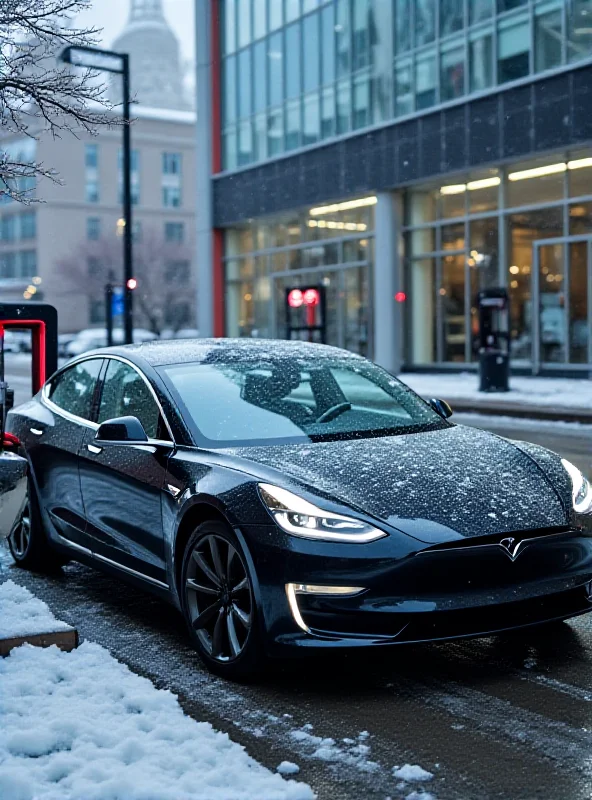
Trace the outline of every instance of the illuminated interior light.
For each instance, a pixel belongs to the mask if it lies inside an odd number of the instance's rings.
[[[40,285],[42,282],[42,278],[38,276],[36,276],[32,278],[32,283],[36,286]]]
[[[518,288],[519,284],[517,280],[512,280],[510,286],[515,289],[516,288]]]
[[[458,184],[445,186],[440,187],[440,194],[445,195],[454,195],[464,193],[466,190],[466,184]]]
[[[500,176],[495,176],[497,177],[492,177],[468,182],[466,185],[468,190],[470,191],[493,187],[500,185],[501,181]]]
[[[517,181],[565,172],[567,168],[566,163],[557,163],[549,165],[515,172],[508,174],[508,179],[511,181]]]
[[[580,159],[572,160],[567,163],[568,170],[573,170],[583,168],[592,167],[592,157],[587,157],[589,158],[584,158]]]
[[[307,223],[308,227],[315,228],[313,227],[318,227],[318,222],[315,220],[308,220]]]
[[[312,216],[316,216],[333,213],[346,210],[354,209],[362,207],[375,205],[377,202],[377,197],[375,196],[368,197],[324,206],[317,207],[310,209],[309,214]]]
[[[509,267],[509,272],[514,275],[519,273],[519,267],[515,265],[513,265]]]

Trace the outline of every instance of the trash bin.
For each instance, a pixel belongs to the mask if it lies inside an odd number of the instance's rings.
[[[509,371],[510,367],[509,352],[509,297],[506,288],[490,288],[479,292],[476,299],[479,321],[478,351],[479,355],[479,373],[480,377],[479,390],[483,392],[504,392],[509,391]]]

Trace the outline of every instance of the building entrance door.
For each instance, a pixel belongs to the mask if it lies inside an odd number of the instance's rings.
[[[588,237],[570,237],[568,238],[541,240],[533,244],[533,270],[532,279],[534,315],[533,326],[533,371],[536,375],[542,368],[549,369],[568,366],[592,371],[592,239]]]

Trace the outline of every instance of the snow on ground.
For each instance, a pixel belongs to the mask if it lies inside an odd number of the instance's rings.
[[[478,392],[478,377],[476,373],[404,373],[398,377],[424,398],[437,397],[451,401],[455,400],[493,402],[500,405],[509,404],[520,404],[535,408],[543,406],[549,408],[575,408],[592,410],[592,381],[584,378],[578,379],[514,376],[510,378],[510,392]]]
[[[418,765],[405,764],[404,766],[399,768],[397,767],[393,768],[393,775],[398,778],[407,782],[414,781],[418,781],[422,782],[431,780],[433,777],[433,773],[427,771]]]
[[[0,797],[14,800],[222,800],[314,800],[315,795],[308,785],[285,779],[254,761],[241,746],[232,742],[226,734],[216,732],[209,723],[197,722],[184,715],[173,693],[156,689],[149,680],[134,674],[99,645],[87,642],[68,654],[53,647],[44,649],[23,645],[0,663]]]
[[[10,580],[0,584],[0,639],[60,631],[71,630],[71,626],[56,619],[45,602],[35,597],[30,591]]]
[[[592,435],[592,425],[576,422],[569,422],[562,420],[547,420],[501,415],[489,415],[462,411],[454,414],[452,421],[461,424],[473,425],[484,429],[495,428],[505,428],[530,429],[538,431],[548,431],[554,433],[560,432],[564,434],[580,436]]]

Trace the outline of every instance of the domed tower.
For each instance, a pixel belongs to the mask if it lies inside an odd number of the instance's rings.
[[[113,44],[113,50],[129,53],[130,61],[132,100],[148,107],[185,110],[189,107],[184,94],[182,73],[179,55],[179,42],[165,19],[161,0],[131,0],[131,5],[129,19],[123,31]],[[112,84],[111,94],[116,102],[120,101],[120,80],[115,80]]]

